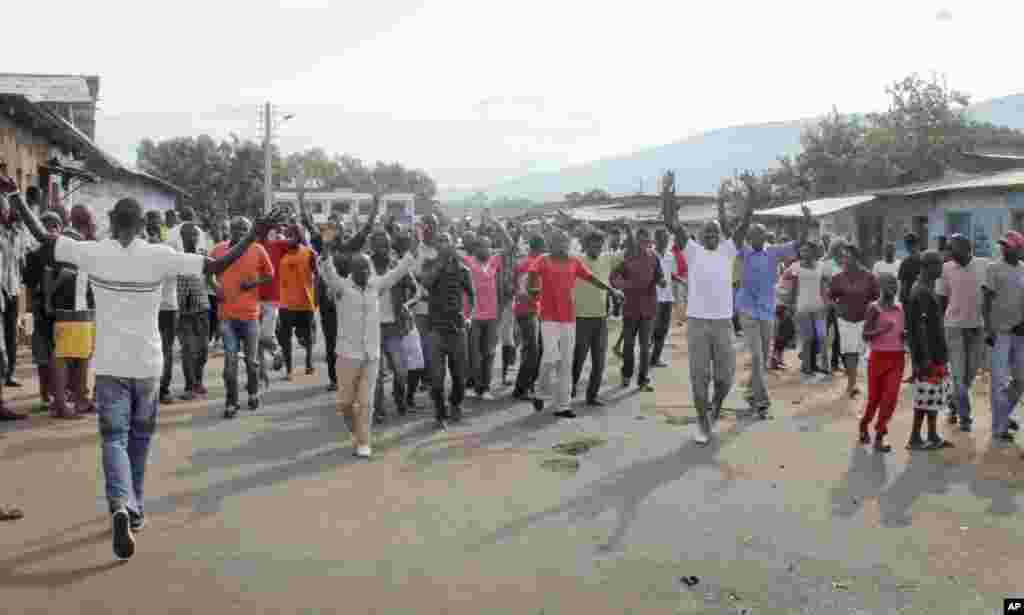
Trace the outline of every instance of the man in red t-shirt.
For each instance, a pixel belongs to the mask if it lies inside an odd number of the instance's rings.
[[[277,339],[277,329],[280,301],[280,263],[285,254],[289,251],[291,243],[290,239],[280,239],[275,236],[281,231],[274,228],[272,240],[269,234],[259,238],[259,243],[265,250],[269,257],[274,277],[272,283],[259,286],[260,326],[259,359],[259,367],[260,377],[265,387],[269,388],[269,378],[266,367],[265,356],[267,352],[271,353],[274,361],[273,369],[278,370],[283,367],[283,358]]]
[[[555,346],[542,359],[539,379],[545,392],[550,396],[551,386],[551,371],[557,367],[559,371],[559,389],[555,398],[558,409],[554,415],[565,418],[574,418],[575,414],[569,409],[573,357],[575,346],[575,313],[574,290],[577,279],[582,279],[615,296],[622,297],[621,292],[612,288],[594,276],[579,259],[569,256],[569,237],[564,231],[558,230],[553,233],[551,240],[551,254],[535,259],[529,273],[529,291],[531,295],[540,295],[540,315],[542,336]],[[534,407],[539,411],[543,409],[543,399],[535,396]]]
[[[528,282],[529,274],[535,260],[543,256],[545,248],[544,238],[540,236],[534,236],[529,241],[529,253],[518,262],[514,271],[515,294],[513,312],[519,329],[522,348],[520,355],[520,366],[513,393],[513,399],[524,399],[532,395],[543,350],[543,343],[538,325],[537,316],[539,305],[539,296],[530,295]]]

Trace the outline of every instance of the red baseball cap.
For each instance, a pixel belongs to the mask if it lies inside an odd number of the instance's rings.
[[[1018,249],[1024,248],[1024,236],[1019,232],[1011,230],[1006,233],[1003,239],[999,239],[999,243],[1005,244],[1013,248]]]

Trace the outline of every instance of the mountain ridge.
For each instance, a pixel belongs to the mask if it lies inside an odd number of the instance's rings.
[[[681,193],[716,194],[721,179],[739,170],[750,169],[756,172],[773,167],[780,156],[796,154],[800,149],[800,138],[804,130],[816,124],[819,118],[805,119],[748,124],[714,129],[669,143],[547,172],[528,174],[479,189],[491,198],[522,198],[542,201],[562,198],[567,193],[602,189],[614,194],[652,192],[664,170],[675,169],[677,191]],[[1024,93],[1008,95],[968,106],[968,114],[973,120],[1024,130]],[[449,195],[448,202],[456,201],[476,191]]]

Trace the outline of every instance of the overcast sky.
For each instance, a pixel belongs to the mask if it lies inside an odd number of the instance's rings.
[[[114,0],[52,0],[46,10],[56,17],[34,27],[7,28],[3,43],[5,72],[100,74],[102,112],[98,140],[126,159],[139,138],[207,132],[257,137],[257,104],[268,97],[297,116],[281,127],[281,144],[286,152],[314,144],[370,160],[389,159],[429,171],[443,188],[484,185],[531,170],[553,168],[670,142],[704,130],[736,124],[814,117],[836,105],[843,111],[871,111],[885,106],[884,85],[911,72],[946,74],[952,86],[971,93],[976,101],[1024,91],[1020,26],[1024,21],[1024,2],[894,0],[745,2],[730,0],[697,3],[633,0],[629,2],[404,0],[250,0],[246,2]]]

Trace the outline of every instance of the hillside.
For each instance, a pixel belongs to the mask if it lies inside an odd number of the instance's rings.
[[[492,198],[528,198],[536,200],[558,199],[571,192],[600,188],[614,194],[632,193],[640,190],[641,178],[644,192],[655,192],[659,175],[666,169],[676,169],[677,191],[681,193],[715,193],[722,179],[741,169],[763,170],[774,165],[778,157],[799,151],[801,134],[806,127],[813,126],[815,119],[766,124],[748,125],[714,130],[669,144],[646,149],[630,154],[596,161],[554,172],[531,174],[481,189]],[[1024,130],[1024,94],[1016,94],[972,105],[968,113],[973,119]]]

